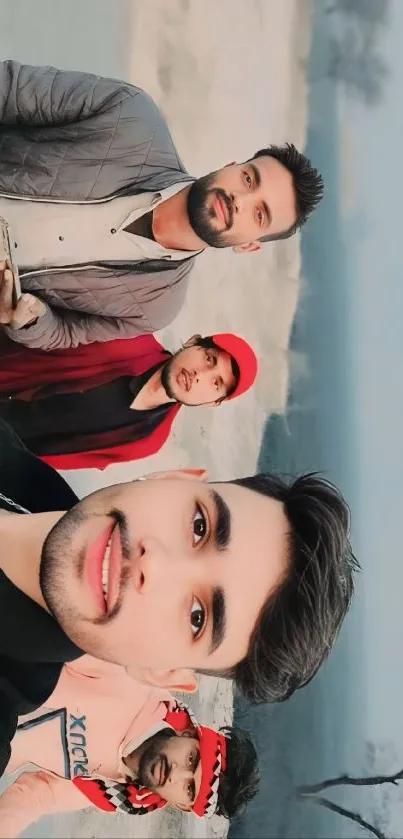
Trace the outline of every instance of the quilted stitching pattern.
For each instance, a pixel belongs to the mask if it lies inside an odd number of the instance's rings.
[[[116,194],[163,188],[188,176],[178,156],[165,120],[155,103],[144,91],[126,83],[81,73],[60,72],[52,68],[23,67],[14,61],[0,62],[0,192],[30,198],[78,201],[102,199]],[[170,322],[181,308],[186,292],[188,274],[193,264],[193,259],[184,262],[165,264],[136,263],[120,268],[46,273],[21,279],[24,291],[37,292],[50,306],[54,314],[51,330],[54,346],[69,346],[68,337],[57,337],[59,310],[74,310],[85,315],[125,321],[124,334],[129,335],[133,320],[133,334],[143,331],[155,331]],[[92,330],[90,338],[86,326],[76,328],[74,342],[98,339]],[[25,335],[13,338],[29,344],[29,329]]]

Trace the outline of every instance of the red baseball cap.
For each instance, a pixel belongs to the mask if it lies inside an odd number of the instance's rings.
[[[251,346],[243,339],[236,335],[231,333],[220,333],[212,336],[214,343],[222,350],[228,353],[236,362],[239,368],[239,379],[233,392],[226,398],[229,400],[241,395],[250,389],[254,383],[258,372],[258,361],[255,353]]]

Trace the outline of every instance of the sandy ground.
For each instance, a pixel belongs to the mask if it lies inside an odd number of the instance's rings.
[[[293,141],[301,147],[305,140],[306,88],[303,68],[309,40],[309,0],[200,0],[132,0],[130,79],[147,89],[162,106],[169,120],[180,153],[191,173],[200,175],[232,160],[244,159],[269,142]],[[254,471],[259,450],[262,427],[270,412],[282,412],[286,404],[288,373],[288,341],[299,290],[300,258],[298,237],[288,242],[265,246],[261,254],[235,256],[232,252],[208,252],[197,260],[185,309],[161,337],[168,348],[174,350],[193,333],[210,334],[216,331],[234,330],[251,341],[261,357],[260,379],[252,394],[219,409],[183,410],[171,439],[162,452],[148,461],[108,468],[105,472],[83,471],[65,475],[80,495],[98,487],[161,469],[189,465],[205,466],[217,480]],[[168,837],[225,836],[227,824],[221,819],[203,820],[172,814],[151,815],[138,821],[130,817],[113,819],[90,812],[39,823],[27,836],[122,837]],[[220,725],[230,722],[232,711],[232,685],[204,678],[194,707],[201,722]]]

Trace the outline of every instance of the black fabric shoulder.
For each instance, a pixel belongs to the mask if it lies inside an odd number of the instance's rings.
[[[69,509],[77,503],[78,499],[73,491],[57,471],[28,451],[11,426],[0,418],[0,492],[33,513]]]

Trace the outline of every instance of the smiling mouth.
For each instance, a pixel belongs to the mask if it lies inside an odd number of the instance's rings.
[[[107,611],[107,605],[109,585],[109,576],[110,560],[112,540],[112,535],[107,544],[102,563],[101,572],[102,587],[105,603],[105,607]]]
[[[113,615],[119,601],[120,592],[125,576],[122,572],[123,566],[123,548],[121,530],[118,521],[113,528],[106,546],[103,557],[101,567],[101,582],[102,590],[105,606],[105,612],[110,618]]]
[[[89,546],[86,556],[86,574],[89,586],[97,604],[100,615],[99,620],[109,619],[115,611],[116,605],[119,601],[122,578],[123,548],[120,533],[119,521],[115,519],[111,525],[100,533],[94,543]]]

